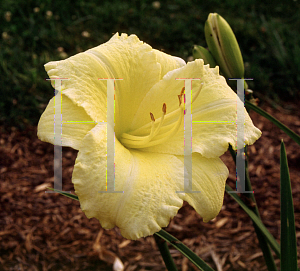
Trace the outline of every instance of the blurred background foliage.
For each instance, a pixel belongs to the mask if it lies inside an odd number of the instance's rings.
[[[300,97],[299,87],[300,79],[300,15],[300,5],[299,0],[288,0],[284,2],[277,0],[268,1],[254,0],[243,1],[239,0],[213,0],[209,1],[185,0],[149,1],[150,0],[112,1],[67,0],[61,1],[4,0],[0,2],[0,71],[1,75],[0,104],[0,124],[17,127],[23,129],[28,124],[36,125],[43,110],[54,93],[49,81],[43,65],[50,61],[63,59],[105,42],[116,32],[122,33],[135,34],[143,41],[147,42],[154,48],[162,50],[167,53],[181,57],[187,61],[191,60],[193,44],[206,46],[204,35],[204,24],[210,12],[217,12],[227,20],[235,33],[243,54],[245,65],[245,77],[255,79],[249,82],[250,88],[259,93],[278,102],[282,100],[294,100]]]

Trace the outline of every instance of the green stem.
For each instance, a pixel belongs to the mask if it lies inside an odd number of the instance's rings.
[[[268,242],[268,243],[279,258],[280,258],[280,246],[273,236],[267,229],[260,219],[241,199],[238,195],[237,193],[230,193],[233,191],[231,187],[230,186],[226,184],[225,189],[228,194],[233,198],[248,215],[260,230],[264,235]]]
[[[167,243],[164,239],[161,239],[158,235],[154,234],[154,238],[158,247],[165,264],[168,271],[177,271],[177,268],[170,253]]]
[[[154,234],[154,236],[157,236],[169,243],[179,251],[193,263],[199,270],[206,271],[215,271],[207,264],[192,251],[181,242],[177,239],[165,231],[164,230],[160,230],[160,231]],[[75,200],[79,200],[77,196],[76,195],[51,188],[47,188],[61,194],[67,197],[69,197]],[[161,251],[161,249],[165,252],[161,254],[164,260],[165,260],[164,256],[163,255],[165,255],[170,252],[166,252],[166,244],[162,245],[161,243],[158,243],[158,246]],[[174,264],[174,269],[167,269],[169,270],[173,270],[177,271],[176,267]],[[171,264],[169,268],[173,268]],[[168,256],[171,260],[173,261],[170,256]]]
[[[295,224],[294,210],[292,193],[291,184],[289,173],[288,163],[284,144],[282,139],[281,143],[280,158],[280,203],[281,209],[280,213],[281,221],[281,240],[280,244],[281,250],[281,261],[280,265],[282,270],[289,271],[299,270],[297,266],[297,242]]]
[[[268,244],[267,240],[255,223],[253,223],[254,228],[262,251],[265,259],[265,261],[269,271],[276,271],[277,269],[272,253],[272,252]],[[245,160],[245,164],[246,162],[245,169],[246,189],[246,191],[253,191],[250,179],[248,168],[248,162],[247,145],[245,148],[245,155],[246,153]],[[249,206],[252,211],[261,219],[259,212],[254,194],[255,193],[247,193],[246,195],[250,197],[251,201],[254,203],[253,206]]]
[[[275,271],[277,270],[275,262],[270,248],[268,244],[267,240],[264,235],[254,222],[253,221],[253,225],[262,251],[265,259],[265,261],[269,271]],[[245,158],[245,191],[253,191],[250,179],[248,168],[248,164],[247,145],[244,150],[246,155]],[[244,194],[248,197],[252,204],[248,205],[249,209],[253,211],[257,216],[261,220],[254,193],[246,193]],[[229,150],[234,161],[236,164],[236,154],[230,145]]]
[[[193,263],[199,270],[206,271],[215,271],[206,263],[200,258],[192,251],[180,241],[170,234],[163,230],[159,230],[161,231],[155,233],[155,234],[169,243],[179,251]]]

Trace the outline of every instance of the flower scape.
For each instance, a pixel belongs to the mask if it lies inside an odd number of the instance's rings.
[[[106,43],[64,60],[46,63],[45,68],[50,78],[69,78],[61,82],[62,146],[69,146],[79,151],[73,171],[72,181],[82,209],[88,218],[96,217],[103,228],[110,229],[117,226],[124,237],[133,240],[153,234],[168,225],[183,204],[186,200],[206,222],[217,216],[223,203],[225,183],[229,173],[227,168],[219,157],[228,149],[229,143],[235,150],[237,145],[237,103],[241,103],[236,94],[227,84],[225,78],[219,75],[219,69],[206,66],[201,59],[186,63],[181,59],[154,49],[147,44],[139,40],[137,36],[117,33]],[[115,191],[123,191],[123,193],[98,193],[106,190],[107,154],[107,82],[98,78],[123,78],[115,81],[115,115],[114,132],[115,152],[114,156],[115,170]],[[201,193],[177,193],[184,190],[184,146],[185,142],[184,131],[185,106],[192,106],[192,188]],[[54,144],[54,96],[41,116],[38,126],[38,136],[41,140]],[[262,134],[253,124],[247,112],[243,107],[245,119],[244,126],[244,139],[243,144],[252,145]],[[194,78],[201,79],[192,81],[192,105],[185,104],[185,94],[184,81],[178,78]],[[54,80],[50,81],[54,88]]]

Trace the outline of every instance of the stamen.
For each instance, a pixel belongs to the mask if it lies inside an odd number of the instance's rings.
[[[159,131],[163,123],[164,117],[164,116],[166,113],[166,104],[164,103],[162,108],[163,114],[160,122],[157,128],[154,131],[154,124],[155,120],[154,116],[152,112],[150,112],[150,116],[152,121],[151,126],[151,130],[150,135],[146,136],[137,136],[131,135],[127,133],[123,133],[121,137],[121,141],[122,143],[128,145],[126,146],[131,145],[132,141],[134,141],[134,145],[136,145],[136,146],[145,144],[151,140]],[[135,147],[138,148],[140,147]]]
[[[184,108],[182,105],[180,108],[182,112],[179,119],[176,123],[171,124],[167,126],[165,126],[169,128],[165,130],[168,132],[166,132],[155,137],[154,137],[152,141],[145,145],[145,147],[148,147],[160,144],[164,142],[168,139],[173,136],[177,133],[180,126],[182,122],[184,114],[183,115],[184,109]]]
[[[183,93],[184,95],[185,87],[183,87],[180,94],[182,97]]]
[[[150,116],[152,121],[155,122],[155,120],[154,116],[150,111]]]
[[[164,117],[166,113],[166,104],[164,103],[162,108],[163,114],[161,118],[161,120],[153,135],[153,137],[157,135],[160,130],[161,127],[164,121]]]
[[[143,148],[143,146],[149,142],[150,142],[153,137],[154,129],[154,122],[152,122],[152,125],[150,135],[142,137],[135,136],[127,134],[122,134],[121,143],[130,148]]]
[[[162,110],[165,115],[166,113],[166,104],[164,102]]]
[[[179,103],[179,107],[181,105],[182,101],[181,95],[178,95]]]
[[[170,113],[166,115],[166,104],[164,103],[162,107],[162,115],[160,119],[155,120],[154,116],[150,111],[151,125],[151,130],[149,136],[137,136],[133,134],[141,134],[145,133],[145,129],[149,129],[149,123],[131,132],[131,134],[123,133],[120,140],[125,147],[132,148],[144,148],[149,147],[160,144],[168,140],[168,139],[176,134],[181,126],[184,116],[184,109],[186,105],[183,97],[185,89],[184,86],[178,96],[179,102],[179,108]],[[163,123],[169,119],[172,119],[177,114],[179,114],[177,120],[170,124],[166,125],[163,128]],[[202,88],[202,84],[201,84],[192,101],[194,102],[198,96]],[[158,125],[155,129],[154,127],[157,122]]]
[[[151,136],[153,137],[154,129],[154,124],[155,120],[154,116],[150,111],[150,116],[152,121],[151,122],[151,128],[150,135],[146,136],[137,136],[131,135],[127,133],[123,133],[121,137],[121,141],[123,142],[123,139],[133,140],[136,141],[141,140],[141,141],[146,139]]]

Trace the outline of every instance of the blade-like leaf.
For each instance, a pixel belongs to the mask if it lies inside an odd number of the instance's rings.
[[[181,242],[177,239],[165,231],[164,230],[160,230],[160,231],[154,234],[158,235],[161,238],[168,242],[173,246],[185,256],[193,263],[196,264],[194,265],[200,269],[198,270],[207,271],[215,271],[207,264],[193,252]]]
[[[155,234],[153,235],[160,252],[165,264],[168,271],[178,271],[178,270],[175,264],[171,255],[166,241],[158,236],[158,235]]]
[[[204,271],[215,271],[209,266],[193,252],[177,239],[168,233],[163,230],[162,230],[156,233],[155,233],[155,234],[164,240],[168,242],[183,254],[201,270]],[[51,188],[47,188],[49,189],[59,193],[65,196],[75,200],[79,200],[77,196],[73,194],[61,191],[56,189]]]
[[[269,114],[260,108],[258,107],[246,100],[245,103],[246,106],[272,122],[289,136],[297,143],[300,145],[300,136],[291,130],[279,121]]]
[[[215,271],[209,266],[193,252],[177,239],[168,233],[163,230],[162,230],[154,234],[168,242],[172,245],[184,255],[192,262],[201,270],[206,271]],[[61,191],[56,189],[51,188],[47,188],[49,189],[59,193],[65,196],[75,200],[79,200],[77,196],[73,194]]]
[[[56,189],[50,188],[48,186],[48,190],[49,189],[56,192],[61,194],[65,196],[78,201],[79,200],[77,195],[76,195],[66,192],[61,191]]]
[[[277,269],[272,252],[269,246],[268,241],[263,234],[258,226],[253,221],[253,225],[259,242],[260,247],[263,253],[268,270],[269,271],[277,271]],[[245,166],[245,179],[246,183],[247,191],[253,191],[248,170],[248,163],[247,146],[245,146],[245,150],[244,151],[246,155]],[[259,211],[257,207],[256,202],[254,195],[254,194],[251,193],[246,195],[250,197],[248,198],[253,202],[255,206],[253,208],[249,207],[249,209],[253,211],[256,216],[261,220],[260,218]],[[229,150],[232,157],[236,165],[236,153],[232,148],[230,144],[229,146]]]
[[[281,264],[281,270],[289,271],[293,271],[297,270],[297,245],[296,238],[295,223],[293,202],[289,172],[288,165],[285,148],[283,141],[281,142],[280,161],[280,183],[281,221]]]
[[[278,243],[275,239],[267,229],[262,222],[258,216],[251,210],[249,208],[239,197],[237,194],[232,193],[228,193],[231,197],[235,199],[235,200],[244,210],[250,217],[257,226],[268,241],[271,247],[279,258],[280,258],[280,247]],[[226,192],[233,191],[226,183]]]
[[[272,252],[269,246],[268,241],[263,234],[258,226],[253,221],[253,225],[259,242],[260,247],[263,253],[268,270],[269,271],[277,271],[277,269]],[[252,191],[252,187],[248,170],[248,163],[247,146],[245,146],[245,148],[244,152],[246,153],[245,168],[245,179],[246,183],[247,191]],[[252,208],[248,208],[253,211],[256,216],[261,220],[260,218],[259,211],[257,207],[256,202],[254,195],[254,193],[249,193],[251,194],[247,194],[247,195],[251,201],[256,205]],[[232,148],[230,144],[229,146],[229,150],[233,159],[236,165],[236,153]]]

